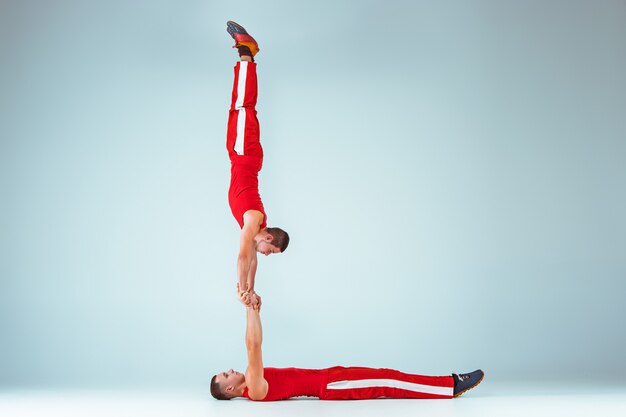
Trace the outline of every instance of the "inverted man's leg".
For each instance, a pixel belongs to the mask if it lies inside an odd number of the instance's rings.
[[[262,159],[263,155],[262,149],[260,143],[260,133],[259,124],[256,113],[257,91],[256,63],[245,61],[239,61],[235,66],[234,72],[235,72],[231,104],[229,114],[227,137],[227,148],[232,161],[234,157],[245,155]]]

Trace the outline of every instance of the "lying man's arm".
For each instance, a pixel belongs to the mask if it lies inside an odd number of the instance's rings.
[[[268,384],[264,377],[261,347],[262,341],[262,329],[259,310],[252,307],[247,307],[246,345],[248,354],[248,366],[245,375],[245,379],[250,399],[260,401],[266,397],[268,390]]]

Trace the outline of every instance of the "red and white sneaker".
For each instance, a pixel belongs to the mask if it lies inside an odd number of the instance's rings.
[[[227,21],[227,31],[236,42],[233,47],[237,48],[241,46],[245,46],[249,48],[252,54],[253,58],[260,50],[256,41],[242,26],[232,21]]]

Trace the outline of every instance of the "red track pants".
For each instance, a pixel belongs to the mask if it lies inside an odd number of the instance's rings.
[[[263,153],[260,141],[260,130],[255,107],[257,102],[257,86],[256,63],[242,61],[238,61],[234,69],[235,73],[231,104],[229,114],[227,136],[227,148],[231,161],[235,159],[252,159],[262,165]],[[237,158],[245,155],[247,158]]]
[[[403,373],[392,369],[380,369],[357,367],[334,367],[328,369],[328,382],[320,397],[323,400],[350,400],[371,399],[384,397],[393,398],[411,398],[422,399],[437,398],[444,399],[453,397],[454,381],[452,376],[426,376]]]

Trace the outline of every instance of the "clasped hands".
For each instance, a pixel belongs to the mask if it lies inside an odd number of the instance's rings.
[[[251,307],[255,310],[260,311],[261,305],[262,303],[261,298],[253,289],[252,291],[248,290],[247,283],[244,289],[241,289],[239,283],[237,283],[237,291],[240,302],[247,307]]]

